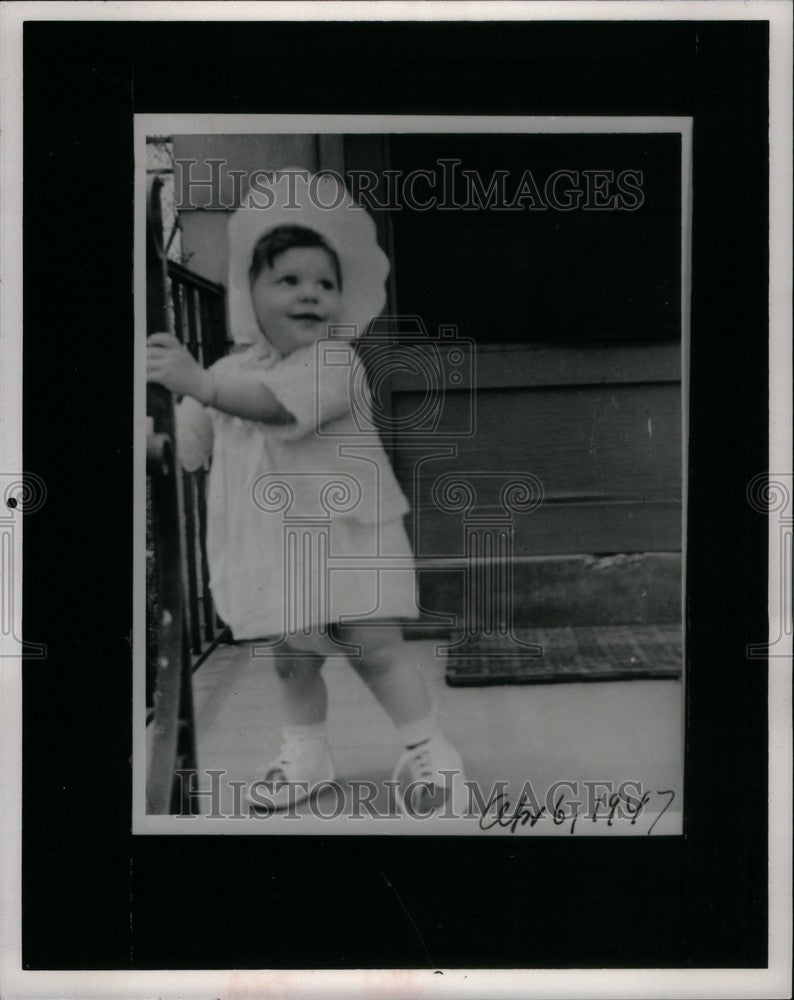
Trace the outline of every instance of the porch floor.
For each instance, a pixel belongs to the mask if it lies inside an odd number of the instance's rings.
[[[655,795],[665,789],[676,794],[649,802],[642,822],[616,824],[621,830],[605,830],[603,822],[588,824],[576,833],[648,833],[648,814],[665,812],[653,833],[680,833],[683,774],[683,698],[680,680],[643,680],[462,688],[450,688],[445,682],[445,659],[435,656],[436,641],[412,641],[408,648],[422,660],[445,734],[462,755],[467,778],[477,782],[485,795],[499,781],[506,782],[515,798],[528,780],[539,799],[556,782],[579,782],[581,796],[585,782],[634,782]],[[270,657],[253,657],[251,644],[220,645],[193,677],[200,789],[208,787],[207,769],[223,769],[226,780],[252,781],[259,777],[253,762],[270,760],[280,748],[281,713],[276,678]],[[342,659],[331,659],[323,667],[329,694],[329,732],[340,784],[357,779],[388,780],[401,749],[389,718],[348,664]],[[221,785],[225,811],[231,811],[231,789]]]

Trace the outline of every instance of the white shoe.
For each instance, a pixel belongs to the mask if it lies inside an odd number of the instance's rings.
[[[298,737],[287,737],[284,741],[279,756],[266,766],[264,776],[256,781],[260,796],[267,799],[272,809],[282,810],[305,801],[316,793],[320,784],[334,780],[335,771],[327,739],[302,739]],[[267,808],[262,802],[249,797],[249,801],[261,808]]]
[[[401,783],[395,788],[398,807],[402,812],[418,816],[424,816],[442,809],[446,804],[450,804],[455,815],[464,815],[463,809],[464,775],[461,757],[452,745],[442,737],[437,735],[417,746],[404,752],[398,760],[393,773],[393,781]]]

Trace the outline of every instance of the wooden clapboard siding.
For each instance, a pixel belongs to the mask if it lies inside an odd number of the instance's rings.
[[[514,527],[514,552],[515,556],[590,553],[594,554],[628,552],[672,551],[680,548],[681,526],[681,505],[665,506],[661,503],[633,504],[569,504],[542,505],[536,512],[516,515]],[[463,516],[426,508],[415,509],[412,516],[414,529],[418,525],[414,538],[415,553],[421,560],[463,556]]]
[[[610,557],[574,556],[518,557],[513,564],[512,621],[515,627],[596,625],[673,624],[681,621],[681,596],[682,562],[680,553],[640,553]],[[423,624],[432,621],[432,615],[451,615],[455,620],[446,627],[460,626],[464,599],[466,564],[463,560],[420,560],[418,564],[418,578],[422,605],[430,614]]]
[[[638,347],[513,347],[501,351],[478,349],[470,386],[446,390],[433,439],[454,442],[454,456],[420,462],[421,447],[389,442],[397,476],[413,503],[413,526],[418,557],[427,558],[462,555],[464,514],[440,510],[432,495],[433,483],[449,473],[477,479],[477,514],[498,514],[498,482],[480,475],[485,472],[530,473],[543,485],[543,501],[535,511],[514,516],[515,555],[660,551],[681,550],[681,477],[680,356],[677,344]],[[401,374],[391,383],[391,411],[399,417],[416,411],[427,389],[420,377]],[[472,385],[476,385],[474,431],[468,436],[457,436],[470,420]]]
[[[421,466],[422,486],[443,471],[479,472],[495,470],[503,472],[531,472],[543,482],[545,503],[636,500],[678,500],[681,492],[680,453],[675,445],[680,436],[679,389],[672,385],[578,386],[547,388],[491,388],[478,391],[475,435],[456,441],[457,455],[454,462]],[[436,433],[443,436],[447,427],[459,426],[467,417],[469,401],[464,393],[448,393]],[[482,506],[497,501],[497,483],[491,482],[477,493]],[[404,406],[414,408],[414,402],[398,395],[394,409],[399,416]]]

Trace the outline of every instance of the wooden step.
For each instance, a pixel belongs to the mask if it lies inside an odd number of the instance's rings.
[[[513,561],[512,614],[514,627],[550,627],[677,624],[682,619],[682,558],[679,552],[652,552],[596,557],[590,555],[518,558]],[[468,568],[464,561],[437,560],[417,562],[421,606],[428,612],[425,623],[431,622],[433,614],[453,615],[455,620],[445,628],[463,627],[464,581]]]

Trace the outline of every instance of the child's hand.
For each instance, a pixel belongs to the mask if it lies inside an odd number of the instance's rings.
[[[159,383],[175,393],[191,396],[205,404],[212,399],[214,388],[211,376],[192,356],[187,349],[173,335],[166,333],[155,333],[147,338],[147,381]]]

